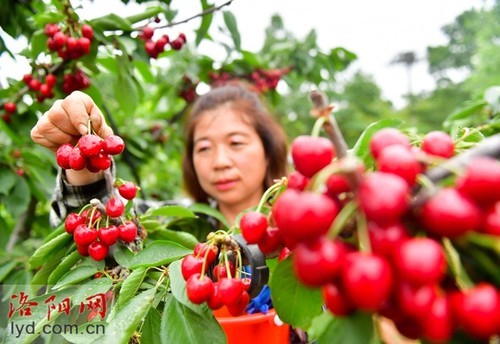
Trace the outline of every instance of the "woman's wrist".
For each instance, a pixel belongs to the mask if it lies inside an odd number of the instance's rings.
[[[77,171],[75,170],[65,170],[65,178],[67,182],[72,185],[85,185],[89,184],[94,183],[104,178],[104,171],[100,171],[95,173],[85,169]]]

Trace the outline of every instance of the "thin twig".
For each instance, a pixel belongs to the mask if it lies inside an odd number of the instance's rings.
[[[235,0],[230,0],[218,6],[209,8],[197,14],[183,20],[177,22],[173,22],[162,26],[157,27],[159,28],[167,28],[186,23],[198,17],[202,17],[203,16],[217,11],[221,9],[226,6],[228,6]]]

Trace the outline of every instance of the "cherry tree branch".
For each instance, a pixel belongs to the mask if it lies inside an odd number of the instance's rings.
[[[220,5],[209,8],[197,14],[180,21],[174,22],[161,26],[157,27],[160,28],[167,28],[186,23],[190,21],[199,17],[202,17],[208,14],[213,13],[220,10],[221,9],[226,6],[228,6],[235,0],[230,0]]]

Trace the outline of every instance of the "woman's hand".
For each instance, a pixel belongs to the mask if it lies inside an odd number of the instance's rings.
[[[88,124],[90,119],[92,128],[96,134],[103,138],[103,139],[113,134],[112,129],[107,125],[101,112],[90,96],[76,90],[64,99],[55,101],[53,105],[39,120],[35,126],[31,131],[31,137],[34,142],[51,150],[56,152],[58,147],[65,143],[75,144],[79,138],[89,132]],[[68,182],[74,185],[83,185],[91,183],[103,178],[103,172],[93,173],[85,169],[79,171],[71,170],[67,170],[65,175]]]
[[[101,112],[90,96],[76,90],[64,99],[55,101],[53,105],[39,120],[35,126],[31,131],[31,137],[35,143],[50,149],[55,152],[59,146],[65,143],[71,143],[75,144],[79,137],[88,133],[88,123],[90,118],[92,128],[96,134],[103,138],[103,139],[113,134],[112,129],[107,125]]]

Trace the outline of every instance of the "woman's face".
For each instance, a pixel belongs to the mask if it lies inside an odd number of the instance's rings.
[[[263,186],[267,168],[266,157],[263,144],[254,127],[245,120],[245,116],[235,112],[228,107],[223,107],[205,112],[199,119],[194,131],[194,140],[193,161],[195,170],[200,184],[206,193],[218,201],[219,207],[238,207],[242,209],[257,205],[264,191]]]

